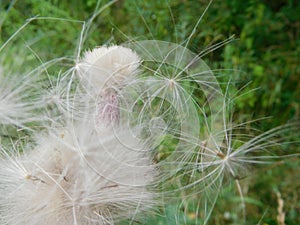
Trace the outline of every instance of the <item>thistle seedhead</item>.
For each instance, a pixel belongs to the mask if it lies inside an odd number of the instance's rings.
[[[156,169],[152,164],[149,156],[150,152],[147,147],[128,132],[128,128],[120,127],[120,131],[115,131],[109,128],[99,130],[91,123],[86,121],[77,125],[72,124],[58,131],[50,132],[45,136],[39,135],[36,147],[21,154],[10,154],[2,149],[2,156],[0,172],[1,193],[0,202],[1,207],[0,212],[5,224],[19,225],[24,224],[43,224],[47,225],[58,224],[112,224],[121,219],[134,217],[136,213],[147,209],[154,204],[154,194],[147,188],[155,179]]]
[[[23,150],[22,155],[16,152],[10,153],[2,150],[2,156],[0,172],[0,203],[1,207],[0,211],[3,224],[12,224],[16,225],[27,224],[35,225],[40,224],[50,225],[57,224],[113,224],[122,219],[133,218],[137,213],[151,207],[155,201],[153,193],[148,188],[155,180],[157,170],[152,164],[149,146],[137,138],[141,129],[137,128],[132,128],[120,122],[120,115],[119,94],[128,81],[135,77],[141,59],[130,49],[119,46],[111,47],[102,47],[86,52],[80,63],[76,65],[79,82],[77,86],[65,80],[67,74],[53,82],[45,104],[56,104],[62,119],[54,123],[41,134],[36,134],[36,145],[29,150]],[[25,115],[26,111],[22,111],[25,118],[31,118],[31,115]],[[79,110],[80,116],[73,119],[72,115],[77,115]],[[20,100],[13,96],[10,100]],[[74,90],[69,86],[74,85]],[[8,90],[8,96],[12,95]],[[53,112],[51,116],[57,116]],[[16,94],[21,94],[19,90]]]
[[[86,51],[81,61],[77,64],[78,74],[84,85],[85,85],[89,88],[91,87],[95,88],[96,93],[100,93],[101,89],[110,88],[121,89],[126,83],[126,81],[133,79],[137,73],[139,65],[141,60],[139,56],[133,51],[131,49],[120,46],[112,46],[108,47],[102,46],[89,51]]]

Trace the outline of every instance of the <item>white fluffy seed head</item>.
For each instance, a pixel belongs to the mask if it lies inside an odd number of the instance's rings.
[[[36,148],[20,156],[19,154],[11,156],[3,152],[4,158],[1,162],[0,169],[0,180],[1,184],[0,195],[0,212],[5,224],[21,225],[25,224],[38,225],[42,224],[47,225],[59,224],[63,225],[80,224],[112,224],[121,219],[133,217],[136,213],[152,206],[154,202],[152,193],[146,188],[154,181],[156,170],[151,162],[148,148],[128,132],[128,128],[120,127],[120,131],[116,132],[109,128],[98,130],[90,123],[85,122],[75,125],[70,125],[61,130],[46,136],[40,136]]]
[[[98,125],[103,124],[108,125],[118,124],[120,119],[120,98],[122,89],[136,77],[141,60],[139,56],[131,49],[120,46],[109,46],[111,47],[102,46],[86,52],[80,61],[76,66],[76,70],[79,77],[80,84],[83,86],[86,93],[87,99],[91,99],[96,107],[96,111],[95,118]]]
[[[126,82],[126,80],[133,78],[136,74],[141,60],[139,56],[134,52],[131,49],[120,46],[114,46],[108,47],[102,46],[86,52],[85,53],[81,61],[77,66],[78,67],[79,75],[85,85],[89,87],[93,87],[97,89],[108,87],[114,87],[121,88]]]
[[[62,113],[63,128],[51,128],[43,135],[38,135],[36,147],[21,154],[9,154],[3,151],[0,169],[0,211],[2,223],[8,225],[21,225],[25,224],[36,225],[42,224],[46,225],[113,224],[123,219],[132,218],[139,212],[149,208],[155,203],[153,192],[148,189],[156,178],[156,168],[152,165],[151,154],[148,146],[136,137],[140,135],[141,129],[132,129],[119,122],[120,116],[119,94],[128,81],[136,76],[141,59],[130,49],[118,46],[102,47],[86,52],[80,63],[76,67],[79,74],[80,82],[76,98],[70,98],[71,92],[66,94],[66,98],[56,98],[56,91],[53,99],[54,103],[59,105],[65,101],[75,101],[72,107],[67,107],[67,113]],[[71,117],[78,112],[82,115],[75,120]],[[59,97],[61,93],[58,84],[52,88],[57,88]],[[91,116],[96,114],[96,120]],[[116,124],[116,126],[106,126],[111,124]],[[65,106],[70,106],[69,102]]]

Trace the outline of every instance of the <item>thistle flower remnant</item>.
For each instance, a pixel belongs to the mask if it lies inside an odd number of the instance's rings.
[[[84,56],[77,66],[82,83],[88,87],[95,87],[98,91],[101,89],[110,87],[111,88],[121,88],[126,84],[126,80],[134,78],[138,71],[139,66],[141,61],[140,57],[130,49],[120,46],[109,46],[111,47],[102,46],[89,51],[85,52]]]
[[[152,206],[154,202],[154,194],[147,188],[155,180],[156,170],[152,163],[148,146],[133,135],[138,133],[140,129],[136,128],[130,128],[119,120],[118,92],[126,83],[126,78],[136,74],[140,59],[132,50],[122,47],[115,46],[110,48],[102,47],[86,53],[79,67],[80,74],[79,85],[83,85],[86,92],[85,98],[93,93],[96,95],[87,101],[86,108],[87,115],[78,120],[66,117],[63,124],[58,127],[50,127],[41,134],[36,134],[36,145],[32,150],[24,149],[22,154],[15,150],[11,152],[6,149],[1,148],[0,184],[0,211],[2,224],[19,225],[27,224],[34,225],[48,225],[59,224],[63,225],[80,224],[112,224],[122,219],[133,219],[138,211],[142,211]],[[98,106],[95,114],[99,116],[95,124],[88,114],[94,108],[94,104]],[[113,123],[118,126],[111,127],[109,123]]]
[[[131,49],[120,46],[114,46],[108,47],[102,46],[104,47],[99,47],[85,53],[83,59],[78,63],[77,68],[81,83],[86,89],[86,91],[97,99],[97,121],[104,120],[110,123],[112,122],[119,123],[120,112],[118,108],[119,102],[118,92],[136,76],[141,60],[138,55],[131,50]]]

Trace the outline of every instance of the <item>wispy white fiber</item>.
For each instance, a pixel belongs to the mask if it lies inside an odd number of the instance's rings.
[[[70,125],[63,129],[43,136],[39,136],[37,146],[21,155],[17,153],[12,155],[2,150],[3,157],[0,168],[0,180],[1,184],[0,195],[1,215],[6,224],[20,225],[25,224],[50,224],[112,224],[122,218],[129,218],[135,214],[137,207],[139,212],[153,205],[153,194],[146,189],[154,179],[156,171],[150,160],[149,152],[146,146],[128,132],[126,128],[120,127],[119,131],[108,129],[99,131],[91,124],[83,123],[76,125]]]
[[[134,52],[131,49],[120,46],[109,46],[111,47],[102,46],[92,50],[86,51],[81,61],[77,64],[79,76],[86,85],[91,86],[99,90],[100,88],[111,87],[120,88],[124,85],[126,80],[131,79],[136,75],[141,60],[139,56]]]
[[[46,102],[45,105],[52,102],[58,106],[62,119],[53,123],[40,133],[34,133],[36,142],[33,146],[26,147],[20,154],[18,150],[1,149],[0,178],[0,212],[2,224],[11,225],[52,225],[56,224],[61,225],[115,224],[122,219],[132,219],[139,212],[152,207],[155,202],[154,194],[150,189],[151,184],[155,181],[157,170],[152,162],[150,147],[140,137],[141,129],[127,126],[120,119],[119,91],[126,85],[126,80],[135,76],[141,59],[130,49],[118,46],[111,47],[102,47],[86,52],[82,60],[77,66],[79,78],[78,89],[80,93],[72,94],[64,80],[65,76],[53,83]],[[2,92],[2,111],[6,114],[0,118],[5,122],[6,117],[10,117],[13,122],[18,115],[22,118],[31,118],[28,106],[22,104],[24,99],[20,98],[23,86],[18,86],[14,93],[6,83]],[[73,118],[79,109],[82,117]],[[4,108],[8,105],[4,100],[10,103],[9,108]],[[20,114],[12,114],[15,109]]]

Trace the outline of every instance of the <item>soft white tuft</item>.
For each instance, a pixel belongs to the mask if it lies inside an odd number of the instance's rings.
[[[86,85],[94,87],[98,89],[100,88],[116,86],[119,88],[121,88],[127,80],[135,76],[141,60],[139,56],[134,52],[131,49],[120,46],[115,46],[107,47],[103,46],[94,49],[90,51],[85,52],[84,56],[77,66],[79,71],[79,75]]]
[[[1,162],[0,175],[1,186],[0,193],[1,214],[5,224],[16,225],[28,224],[33,225],[47,225],[60,224],[64,225],[79,224],[112,224],[121,219],[133,217],[138,212],[150,207],[153,203],[153,194],[146,187],[153,182],[156,171],[150,160],[148,148],[128,132],[128,128],[122,127],[116,132],[110,128],[98,130],[92,124],[82,123],[77,125],[70,125],[63,129],[38,138],[38,143],[35,149],[22,155],[10,155],[2,151],[4,158]]]

